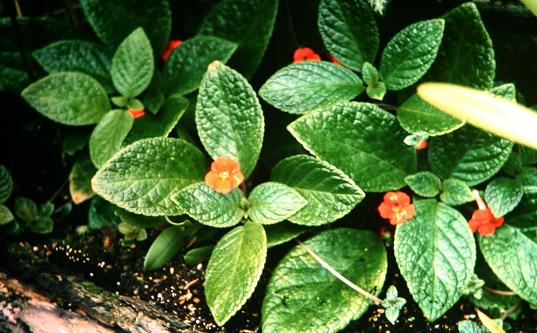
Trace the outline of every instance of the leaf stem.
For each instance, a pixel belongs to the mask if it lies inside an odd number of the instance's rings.
[[[510,291],[499,290],[488,287],[484,287],[484,289],[492,293],[500,295],[509,296],[515,296],[516,294],[514,292]]]
[[[472,189],[472,195],[474,198],[480,210],[486,210],[487,208],[487,206],[481,197],[478,190],[474,189],[473,191]]]
[[[504,312],[500,315],[499,319],[504,320],[511,314],[515,311],[521,306],[521,302],[518,302],[516,303],[510,307]]]
[[[302,242],[297,240],[298,244],[309,254],[324,268],[342,282],[363,296],[373,301],[376,305],[380,305],[382,301],[381,299],[361,288],[343,276],[338,271],[325,261],[319,256],[308,246]]]

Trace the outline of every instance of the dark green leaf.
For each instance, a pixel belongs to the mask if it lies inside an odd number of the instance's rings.
[[[9,209],[9,208],[5,206],[0,204],[0,226],[1,226],[5,225],[14,220],[14,217],[12,213]]]
[[[39,215],[42,217],[50,217],[54,212],[54,204],[51,202],[45,202],[39,206]]]
[[[11,195],[13,188],[13,181],[9,172],[5,166],[4,165],[0,165],[0,204],[6,202],[7,200]]]
[[[115,154],[121,147],[123,142],[133,125],[133,119],[128,112],[121,110],[114,110],[105,114],[103,117],[94,129],[89,140],[89,149],[90,157],[94,165],[99,168]]]
[[[534,221],[537,221],[537,186],[524,186],[524,193],[520,202],[512,212],[506,217],[506,221],[510,224],[528,233],[529,236],[532,232],[536,236],[537,227],[537,223]]]
[[[14,203],[14,212],[18,217],[26,222],[32,222],[36,221],[39,217],[39,213],[38,208],[34,201],[28,198],[22,197],[17,197]]]
[[[519,203],[522,198],[524,191],[521,181],[501,177],[495,179],[487,185],[484,198],[488,206],[495,217],[500,217],[505,215],[514,209]]]
[[[301,226],[284,221],[280,223],[273,225],[264,226],[266,232],[267,238],[267,247],[270,248],[287,242],[299,236],[307,231],[308,229],[307,227]]]
[[[52,232],[53,230],[54,223],[52,219],[50,217],[46,217],[40,216],[35,220],[29,223],[30,229],[33,233],[43,234],[47,234]]]
[[[77,152],[81,150],[88,144],[89,138],[91,133],[88,131],[83,131],[80,130],[67,134],[63,140],[62,145],[62,151],[69,155],[72,156]]]
[[[262,224],[274,224],[289,218],[302,209],[308,202],[294,189],[283,184],[274,182],[266,182],[255,187],[250,194],[248,198],[249,204],[247,214],[248,218],[255,222]]]
[[[97,229],[110,228],[117,226],[120,222],[119,218],[115,214],[115,207],[101,198],[99,197],[95,197],[91,200],[90,207],[88,213],[88,224],[89,228],[93,229]]]
[[[408,186],[417,194],[424,197],[435,197],[439,193],[442,186],[441,181],[437,176],[430,172],[424,171],[405,177],[405,181]]]
[[[188,240],[183,227],[172,226],[163,230],[153,242],[148,251],[144,260],[144,271],[153,271],[163,266],[175,256],[179,251],[179,250],[185,246]]]
[[[121,221],[138,228],[152,228],[161,225],[167,224],[166,217],[161,217],[147,216],[131,213],[125,210],[119,208],[115,208],[115,213]]]
[[[471,190],[468,185],[464,182],[456,179],[447,179],[442,183],[442,187],[440,197],[441,201],[449,205],[457,206],[469,202],[474,201],[474,197],[472,195]]]
[[[91,187],[91,178],[96,174],[97,170],[91,161],[88,156],[84,155],[76,160],[71,169],[69,176],[69,190],[71,198],[74,204],[79,204],[93,197],[94,193]]]
[[[185,263],[188,265],[193,266],[199,263],[208,261],[215,246],[211,245],[207,245],[209,246],[204,246],[192,249],[187,252],[184,256]]]

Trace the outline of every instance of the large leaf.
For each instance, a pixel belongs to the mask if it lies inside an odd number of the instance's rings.
[[[0,203],[2,203],[6,202],[9,197],[10,197],[13,190],[13,181],[11,176],[9,172],[5,166],[4,165],[0,165]]]
[[[224,228],[233,226],[241,222],[244,215],[244,211],[241,207],[241,201],[244,197],[242,191],[236,189],[225,195],[219,193],[208,187],[203,181],[189,186],[180,191],[177,195],[172,198],[184,211],[184,212],[197,221],[203,224],[214,227]]]
[[[218,62],[214,62],[210,66],[201,84],[197,101],[195,118],[199,136],[206,150],[213,159],[220,157],[232,157],[238,159],[242,171],[246,178],[253,171],[260,153],[264,131],[264,119],[262,110],[254,91],[246,79],[234,70]]]
[[[71,198],[74,204],[79,204],[93,197],[94,193],[91,187],[91,178],[96,174],[97,170],[88,156],[85,155],[78,158],[73,165],[69,175],[69,190]]]
[[[255,187],[250,194],[248,198],[249,203],[247,212],[248,218],[255,222],[262,224],[275,224],[291,217],[305,206],[307,202],[297,191],[286,185],[274,182],[266,182]]]
[[[436,57],[442,39],[444,27],[444,20],[440,19],[434,19],[415,23],[405,28],[391,39],[385,48],[382,55],[380,69],[380,75],[389,90],[400,90],[409,86],[416,82],[425,74],[432,64]]]
[[[113,110],[104,115],[103,117],[94,129],[89,140],[89,147],[90,157],[94,165],[99,168],[115,153],[120,149],[124,140],[131,129],[133,124],[133,119],[128,112],[121,110]]]
[[[499,279],[519,296],[529,302],[530,304],[537,305],[537,271],[536,267],[537,259],[537,245],[535,237],[531,238],[524,234],[523,230],[509,225],[505,225],[495,231],[494,235],[479,237],[480,248],[486,261]]]
[[[346,215],[363,199],[365,195],[361,189],[357,186],[351,178],[335,167],[328,163],[306,155],[296,155],[283,160],[276,165],[273,169],[271,179],[277,182],[285,184],[295,189],[307,201],[307,205],[287,220],[297,224],[314,226],[330,223]]]
[[[142,27],[149,37],[152,43],[154,51],[158,54],[163,50],[169,39],[171,28],[171,13],[168,0],[133,0],[126,2],[122,0],[81,0],[80,3],[86,17],[97,35],[102,41],[115,47],[120,44],[123,39],[138,27]]]
[[[172,226],[163,230],[155,240],[154,240],[147,253],[144,260],[144,271],[152,271],[161,267],[174,257],[181,248],[186,245],[188,240],[185,235],[185,231],[183,227],[176,226]]]
[[[282,332],[289,333],[319,333],[340,331],[352,320],[358,319],[368,308],[370,301],[353,290],[335,277],[323,267],[299,245],[294,248],[283,258],[274,271],[267,287],[262,309],[262,331],[272,333]],[[342,228],[325,231],[305,242],[309,248],[345,277],[365,290],[378,295],[382,289],[387,269],[387,255],[382,243],[372,232],[353,229]]]
[[[288,128],[294,137],[308,150],[319,158],[332,164],[350,176],[364,191],[381,192],[400,188],[405,186],[404,177],[415,172],[416,168],[416,153],[414,148],[404,144],[405,133],[398,125],[394,116],[372,104],[364,103],[346,102],[319,111],[307,114],[290,124]]]
[[[238,44],[238,49],[230,61],[231,67],[235,68],[246,77],[251,77],[256,70],[260,63],[271,36],[276,16],[279,0],[222,0],[204,19],[198,32],[199,34],[220,37]]]
[[[55,72],[72,71],[81,72],[89,75],[96,79],[109,91],[113,91],[113,86],[110,75],[111,63],[111,57],[103,46],[90,42],[78,40],[63,40],[51,44],[43,48],[33,52],[33,56],[42,67],[49,73]]]
[[[221,326],[242,307],[253,292],[261,275],[265,263],[267,251],[267,245],[265,231],[261,225],[253,222],[248,222],[243,226],[237,227],[230,231],[218,242],[211,255],[205,274],[205,281],[204,285],[207,303],[217,324]]]
[[[182,215],[182,210],[171,198],[183,188],[191,184],[201,181],[206,170],[205,160],[202,153],[194,146],[180,139],[164,138],[150,138],[138,141],[122,149],[100,169],[92,180],[93,190],[102,197],[120,207],[134,213],[152,216],[167,215]]]
[[[302,61],[304,62],[295,63],[281,69],[268,79],[259,91],[260,96],[273,106],[286,112],[298,114],[302,114],[320,107],[329,106],[341,101],[349,101],[361,93],[364,89],[362,82],[358,76],[351,71],[343,67],[328,62],[318,61]]]
[[[360,72],[364,62],[368,62],[373,63],[379,46],[379,35],[375,19],[372,11],[368,4],[361,0],[322,0],[319,6],[318,26],[323,40],[326,47],[333,56],[345,65],[354,70]]]
[[[226,63],[237,48],[237,44],[219,38],[207,36],[197,36],[182,43],[179,48],[175,49],[165,63],[163,75],[163,88],[166,92],[184,95],[194,91],[198,88],[209,64],[216,60]]]
[[[471,2],[467,2],[456,8],[442,17],[445,19],[445,30],[443,39],[436,60],[427,76],[429,80],[454,83],[484,89],[488,89],[492,87],[495,76],[495,67],[494,52],[491,40],[482,21],[478,10],[475,4]]]
[[[434,200],[423,200],[414,202],[416,213],[415,218],[398,226],[396,230],[394,250],[398,265],[402,275],[405,279],[411,294],[428,319],[432,321],[436,320],[455,304],[462,295],[462,289],[467,286],[473,273],[476,257],[475,241],[464,217],[456,210],[442,203],[438,203]]]
[[[85,74],[74,72],[63,72],[49,75],[33,83],[23,90],[22,97],[33,107],[40,113],[54,121],[67,125],[85,125],[97,123],[106,112],[110,110],[110,106],[107,94],[104,88],[93,78]]]
[[[119,46],[112,60],[111,74],[113,82],[117,90],[125,97],[135,97],[142,93],[149,85],[153,76],[154,66],[153,54],[149,39],[142,28],[138,28],[131,33]]]
[[[487,185],[484,198],[488,206],[491,210],[494,216],[499,217],[503,216],[513,210],[518,204],[522,198],[524,191],[521,181],[501,177],[494,180]]]

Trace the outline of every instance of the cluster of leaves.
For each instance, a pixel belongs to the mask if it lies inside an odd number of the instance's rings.
[[[390,38],[379,57],[380,37],[374,12],[365,0],[320,0],[317,25],[326,48],[342,65],[321,61],[305,61],[289,65],[274,73],[256,93],[248,81],[259,65],[271,35],[278,7],[278,0],[223,0],[205,17],[197,35],[184,41],[163,63],[158,60],[171,34],[171,16],[168,1],[81,0],[81,7],[102,44],[77,40],[60,40],[32,53],[48,75],[27,86],[21,95],[37,111],[60,124],[72,126],[95,125],[90,135],[76,135],[68,139],[65,151],[80,152],[70,174],[70,192],[75,205],[91,198],[89,221],[90,228],[117,227],[127,243],[147,239],[146,227],[161,230],[145,257],[145,270],[159,269],[195,238],[208,241],[184,255],[188,263],[209,258],[204,284],[207,302],[217,324],[223,325],[244,305],[258,284],[270,249],[310,231],[314,236],[290,250],[273,271],[265,293],[262,310],[263,332],[333,332],[344,328],[352,320],[359,318],[383,289],[387,268],[387,251],[381,240],[371,231],[348,228],[323,228],[347,216],[368,193],[392,191],[407,187],[414,193],[415,217],[396,227],[394,251],[399,269],[415,302],[431,322],[437,320],[465,294],[477,295],[483,284],[475,282],[477,247],[499,281],[529,303],[537,306],[537,240],[535,217],[537,209],[537,152],[483,131],[441,112],[414,93],[419,80],[443,81],[477,88],[513,101],[517,92],[513,84],[495,85],[495,59],[491,41],[475,5],[467,2],[440,17],[413,23]],[[304,149],[304,153],[286,157],[272,168],[269,181],[258,182],[255,173],[265,137],[265,119],[258,95],[273,108],[298,116],[286,128]],[[221,195],[203,181],[209,167],[206,155],[213,159],[228,157],[238,161],[246,185]],[[474,237],[461,208],[474,206],[472,190],[481,190],[492,213],[507,220],[493,235]],[[21,198],[17,215],[27,222],[49,219],[50,204],[39,209]],[[395,322],[404,302],[391,287],[382,302],[389,320]],[[352,283],[367,291],[369,298],[357,293],[320,265],[310,250]],[[387,95],[404,101],[392,112],[383,108]],[[193,112],[195,132],[178,122],[187,112]],[[415,142],[429,139],[427,154],[415,151]],[[148,110],[144,116],[134,120],[128,110]],[[223,232],[216,244],[210,241]]]

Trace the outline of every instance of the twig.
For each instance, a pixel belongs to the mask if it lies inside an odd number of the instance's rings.
[[[55,198],[59,195],[68,182],[69,181],[68,177],[67,180],[66,178],[57,190],[56,190],[48,201],[51,202],[53,202]]]
[[[504,312],[500,315],[499,319],[504,320],[511,314],[515,311],[521,306],[521,302],[518,302],[516,303],[510,307]]]
[[[516,294],[514,292],[510,291],[499,290],[488,287],[484,287],[484,289],[492,293],[500,295],[509,296],[515,296]]]
[[[399,108],[396,106],[391,104],[383,103],[374,103],[379,107],[389,111],[395,111]]]
[[[19,4],[18,0],[14,0],[14,3],[16,11],[18,17],[22,17],[23,15],[22,11]]]

